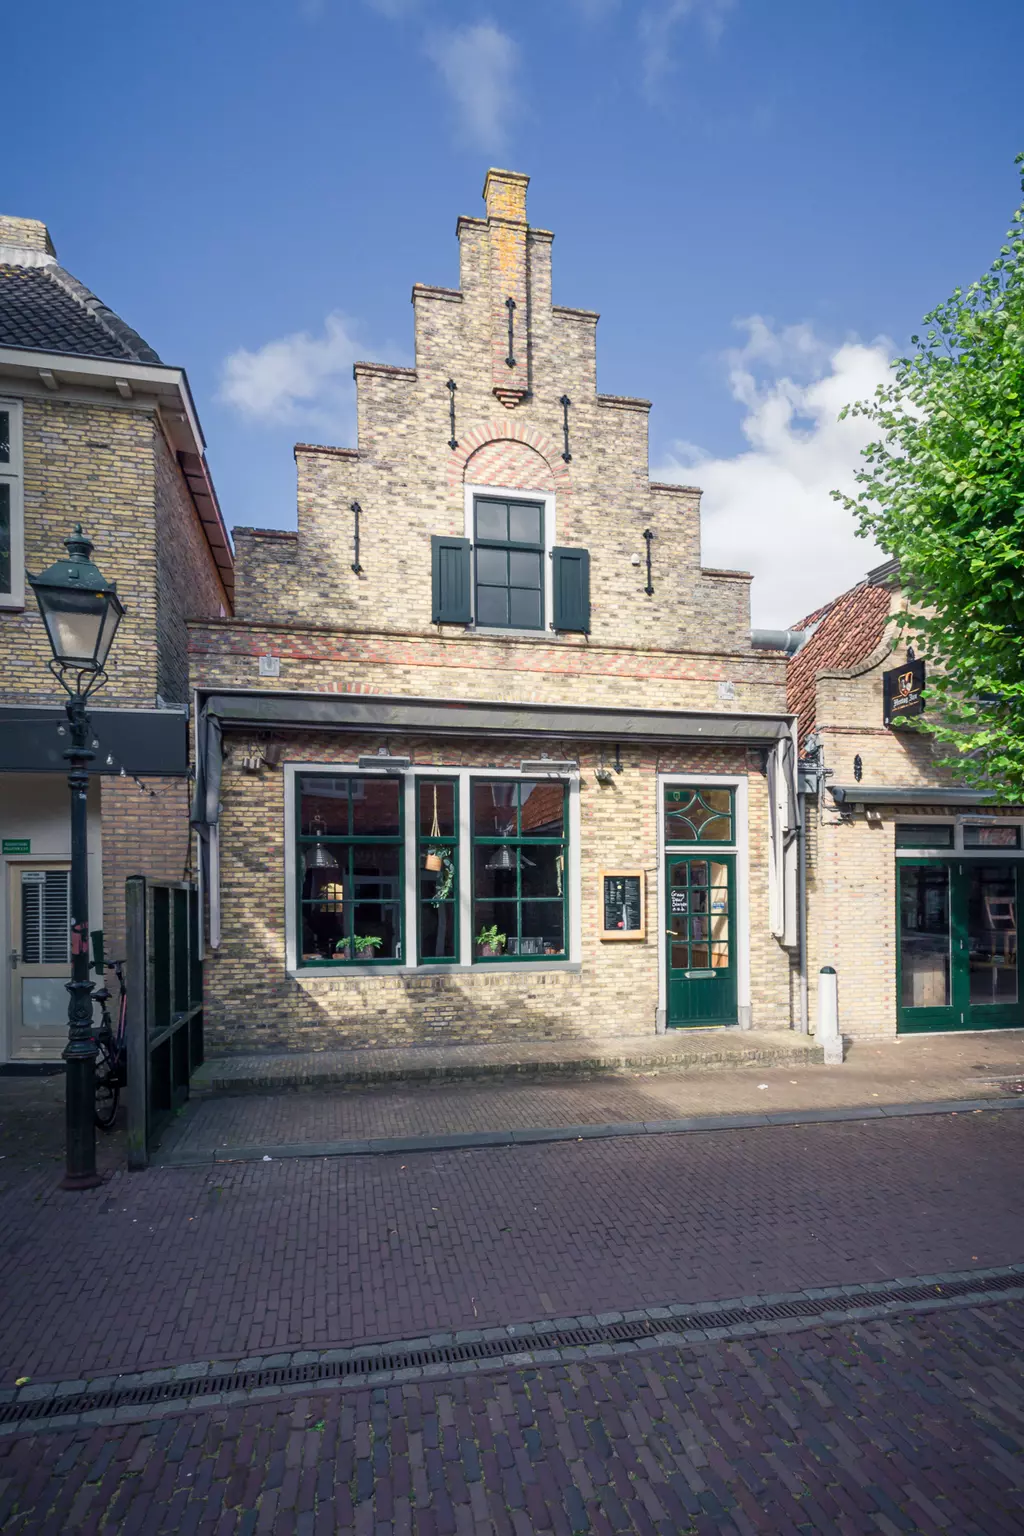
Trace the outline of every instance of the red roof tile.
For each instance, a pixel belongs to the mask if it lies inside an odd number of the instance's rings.
[[[891,589],[887,584],[877,585],[864,581],[817,610],[792,627],[799,631],[817,625],[811,638],[790,660],[787,669],[787,702],[789,710],[799,716],[798,739],[801,745],[815,728],[816,674],[822,670],[847,670],[866,660],[881,642],[891,605]]]

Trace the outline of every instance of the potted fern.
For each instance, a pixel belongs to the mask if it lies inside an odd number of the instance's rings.
[[[383,938],[378,935],[354,935],[353,940],[356,960],[372,960],[377,949],[382,948]]]
[[[482,927],[480,931],[476,936],[478,951],[481,956],[494,956],[502,954],[507,942],[507,935],[498,931],[496,924],[489,927]]]

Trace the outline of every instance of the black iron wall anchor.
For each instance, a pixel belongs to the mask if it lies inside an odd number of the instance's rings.
[[[351,567],[354,573],[361,574],[363,569],[360,562],[360,525],[361,507],[358,501],[352,501],[350,508],[354,515],[354,556]]]
[[[514,368],[516,364],[514,353],[514,313],[517,307],[514,299],[510,296],[505,300],[505,305],[508,312],[508,354],[505,361],[508,368]]]
[[[449,447],[454,451],[458,446],[456,435],[455,393],[457,386],[453,379],[449,379],[446,384],[449,394],[450,437],[448,441]]]
[[[648,596],[653,595],[654,590],[652,580],[652,555],[651,546],[654,535],[650,529],[644,529],[643,536],[646,542],[646,553],[647,583],[644,590]]]
[[[568,396],[563,394],[558,401],[563,406],[563,426],[564,448],[561,456],[566,463],[571,461],[572,455],[569,449],[569,408],[572,402]]]

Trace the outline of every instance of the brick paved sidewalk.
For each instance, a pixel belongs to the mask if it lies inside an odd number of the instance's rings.
[[[1024,1033],[1014,1032],[965,1037],[932,1037],[853,1046],[843,1067],[764,1065],[729,1071],[683,1073],[654,1067],[603,1075],[590,1080],[398,1085],[382,1088],[321,1087],[273,1093],[229,1094],[197,1098],[161,1139],[160,1159],[230,1154],[231,1149],[321,1146],[369,1138],[425,1137],[607,1123],[642,1123],[689,1117],[801,1111],[811,1109],[998,1097],[1024,1076]]]
[[[104,1188],[84,1195],[59,1193],[51,1171],[28,1174],[0,1199],[0,1383],[21,1375],[49,1378],[427,1334],[438,1329],[498,1325],[541,1318],[1024,1262],[1024,1114],[980,1114],[630,1139],[399,1157],[255,1162],[214,1169],[155,1169],[140,1175],[114,1174]]]
[[[709,1344],[568,1366],[551,1366],[342,1394],[323,1392],[236,1410],[189,1414],[152,1423],[0,1440],[0,1527],[12,1536],[75,1532],[122,1536],[153,1531],[224,1536],[492,1536],[640,1533],[644,1536],[748,1536],[752,1533],[955,1533],[959,1536],[1014,1536],[1024,1525],[1024,1305],[1008,1304],[726,1344]]]

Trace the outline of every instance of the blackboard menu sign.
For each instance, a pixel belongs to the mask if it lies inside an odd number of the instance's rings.
[[[645,885],[644,871],[639,869],[624,870],[600,870],[600,910],[602,926],[600,936],[602,940],[644,940],[646,936]]]

